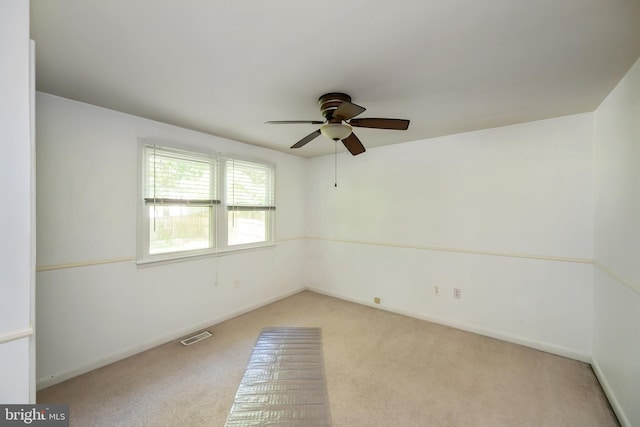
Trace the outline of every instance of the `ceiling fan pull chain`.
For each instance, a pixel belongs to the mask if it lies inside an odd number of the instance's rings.
[[[337,140],[334,140],[334,176],[335,174],[334,181],[334,187],[338,188],[337,187]]]

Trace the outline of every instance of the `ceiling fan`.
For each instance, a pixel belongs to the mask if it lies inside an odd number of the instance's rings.
[[[352,127],[374,128],[379,129],[402,130],[408,129],[410,121],[403,119],[379,118],[355,118],[367,109],[351,102],[351,97],[343,93],[334,92],[322,95],[318,101],[321,110],[321,114],[325,117],[325,121],[307,120],[269,121],[265,123],[272,124],[321,124],[320,128],[306,136],[289,148],[300,148],[321,134],[330,139],[336,141],[341,140],[349,152],[354,156],[366,152],[365,148],[359,139],[352,131]]]

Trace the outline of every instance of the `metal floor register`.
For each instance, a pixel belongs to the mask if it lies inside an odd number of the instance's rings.
[[[225,427],[254,426],[299,426],[312,427],[331,426],[331,420],[324,369],[321,328],[264,328],[260,334],[235,397],[234,403],[226,422]]]

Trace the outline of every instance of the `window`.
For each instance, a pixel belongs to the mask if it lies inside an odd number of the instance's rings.
[[[272,211],[275,209],[274,202],[273,168],[266,165],[231,159],[226,161],[226,168],[227,232],[227,245],[232,246],[268,241],[271,236]]]
[[[221,251],[262,246],[273,242],[274,204],[274,167],[270,165],[142,143],[142,162],[141,173],[142,193],[139,212],[139,242],[138,259],[140,263],[216,253]]]

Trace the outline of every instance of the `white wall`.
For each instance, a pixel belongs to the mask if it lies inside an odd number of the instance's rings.
[[[0,103],[0,193],[3,200],[0,212],[0,303],[0,403],[28,403],[34,400],[34,382],[31,364],[33,343],[31,318],[32,284],[34,266],[32,260],[33,238],[32,212],[33,208],[32,183],[33,176],[30,113],[30,76],[29,3],[24,1],[1,1],[0,6]]]
[[[640,425],[640,220],[640,125],[640,61],[638,61],[596,111],[594,128],[595,186],[595,273],[593,365],[622,424],[627,426]]]
[[[37,93],[38,252],[37,295],[38,319],[38,385],[43,387],[212,324],[297,291],[304,287],[304,220],[305,160],[298,157],[231,141],[45,94]],[[276,163],[276,226],[278,243],[275,247],[172,264],[140,268],[135,265],[136,245],[137,145],[139,137],[184,143],[194,147],[205,147],[230,155],[238,155]]]
[[[371,149],[358,157],[340,155],[338,165],[338,188],[333,187],[333,156],[312,159],[308,168],[307,233],[310,237],[307,275],[309,288],[370,305],[375,295],[383,300],[379,307],[451,325],[587,361],[591,356],[593,290],[591,261],[593,254],[592,143],[592,113]],[[462,299],[456,301],[452,296],[453,287],[462,289]],[[435,296],[432,288],[438,285],[442,294]]]

